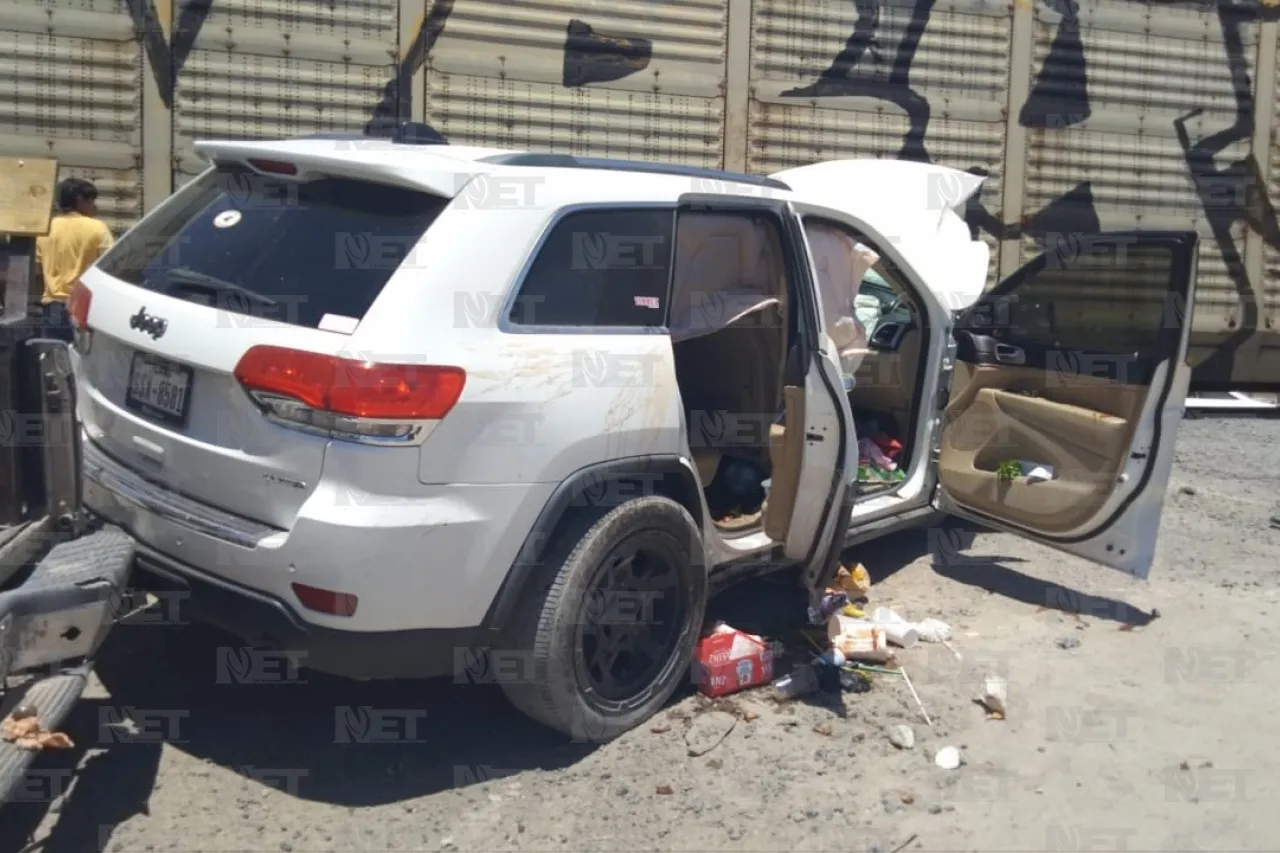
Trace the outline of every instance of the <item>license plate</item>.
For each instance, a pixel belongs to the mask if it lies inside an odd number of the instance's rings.
[[[156,357],[139,353],[133,356],[125,402],[126,406],[144,415],[172,426],[181,427],[186,426],[193,372],[190,367],[173,363]]]

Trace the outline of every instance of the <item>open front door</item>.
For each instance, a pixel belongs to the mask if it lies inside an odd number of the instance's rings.
[[[957,321],[955,372],[942,424],[937,507],[1145,579],[1149,571],[1190,375],[1186,360],[1194,292],[1197,237],[1191,232],[1120,232],[1081,237],[1066,250],[1039,256],[978,301]]]
[[[782,547],[786,557],[804,564],[809,585],[819,585],[834,569],[850,518],[852,495],[849,482],[856,474],[856,453],[850,408],[841,383],[838,364],[824,333],[811,260],[798,217],[788,202],[764,198],[721,195],[689,195],[682,197],[677,217],[673,291],[670,300],[673,319],[691,314],[718,327],[735,315],[722,293],[702,293],[710,275],[685,275],[686,267],[715,241],[717,254],[740,265],[730,272],[746,281],[758,278],[763,270],[776,271],[772,293],[780,296],[785,341],[774,369],[778,392],[769,412],[740,413],[767,421],[771,485],[762,520],[765,533]],[[716,275],[727,274],[721,262]],[[715,240],[697,237],[704,231]],[[737,221],[732,228],[726,218]]]

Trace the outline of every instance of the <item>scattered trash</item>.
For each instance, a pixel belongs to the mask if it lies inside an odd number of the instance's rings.
[[[1073,637],[1065,637],[1056,639],[1055,644],[1059,649],[1066,650],[1071,650],[1077,648],[1081,645],[1081,641],[1077,638]]]
[[[650,729],[651,733],[658,734],[663,734],[667,733],[671,731],[671,726],[664,724],[655,726]]]
[[[952,629],[948,624],[937,619],[929,618],[915,624],[919,640],[930,643],[945,643],[952,638]]]
[[[51,731],[43,726],[34,707],[27,705],[21,705],[0,721],[0,736],[5,741],[15,744],[18,748],[31,751],[46,749],[68,749],[74,747],[74,743],[65,733]]]
[[[1045,464],[1032,462],[1019,459],[1018,464],[1021,475],[1027,479],[1028,483],[1044,482],[1054,480],[1055,476],[1053,466]]]
[[[893,655],[887,644],[885,629],[871,622],[855,619],[836,613],[828,620],[828,636],[833,648],[838,650],[846,659],[874,662],[885,662],[891,660]]]
[[[915,626],[913,625],[891,608],[880,607],[875,610],[873,618],[874,622],[884,628],[887,640],[895,645],[905,648],[909,648],[915,645],[919,639],[919,633]]]
[[[851,570],[842,566],[837,573],[836,578],[839,588],[848,594],[851,599],[865,598],[870,592],[872,585],[869,574],[862,564],[858,563]]]
[[[711,632],[702,638],[696,650],[694,666],[696,683],[703,694],[713,698],[768,683],[772,679],[775,649],[761,637],[745,633],[720,622]]]
[[[699,757],[709,752],[723,742],[736,726],[737,718],[730,714],[722,711],[714,711],[697,717],[684,736],[689,757]]]
[[[932,728],[933,724],[922,702],[909,677],[905,668],[901,668],[901,673],[907,687],[915,701],[926,724]]]
[[[1007,682],[1002,676],[987,676],[984,680],[982,694],[978,701],[988,710],[988,719],[995,719],[1004,720],[1007,709]]]
[[[869,692],[872,687],[871,680],[861,673],[855,670],[841,668],[839,675],[840,684],[842,692],[859,693]]]
[[[829,724],[823,723],[814,724],[812,731],[823,736],[831,737],[833,733],[832,729]]]
[[[952,746],[945,746],[936,752],[934,758],[935,765],[946,770],[953,770],[958,768],[961,763],[961,756],[959,750]]]
[[[914,795],[907,791],[899,793],[899,798],[901,802],[908,805],[913,804],[915,800]]]
[[[796,668],[789,673],[775,680],[772,685],[776,695],[781,701],[788,701],[818,692],[820,687],[818,674],[812,665],[803,665]]]
[[[898,749],[910,749],[914,747],[915,741],[914,733],[910,726],[903,724],[895,724],[887,727],[886,732],[889,742]]]
[[[656,794],[661,795],[672,795],[674,792],[672,786],[663,784],[656,787]]]

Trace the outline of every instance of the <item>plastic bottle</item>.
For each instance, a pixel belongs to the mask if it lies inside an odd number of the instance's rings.
[[[786,675],[773,682],[773,687],[779,698],[786,700],[794,699],[815,693],[819,688],[818,676],[811,665],[805,665],[796,668]]]

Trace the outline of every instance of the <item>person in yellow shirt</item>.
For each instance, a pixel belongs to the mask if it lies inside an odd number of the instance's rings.
[[[58,190],[58,213],[53,217],[49,232],[36,240],[36,257],[42,274],[44,289],[42,300],[45,328],[44,335],[70,341],[71,329],[66,307],[67,300],[76,281],[88,269],[111,247],[114,241],[110,229],[97,215],[96,204],[98,191],[91,182],[77,178],[69,178],[60,183]]]

